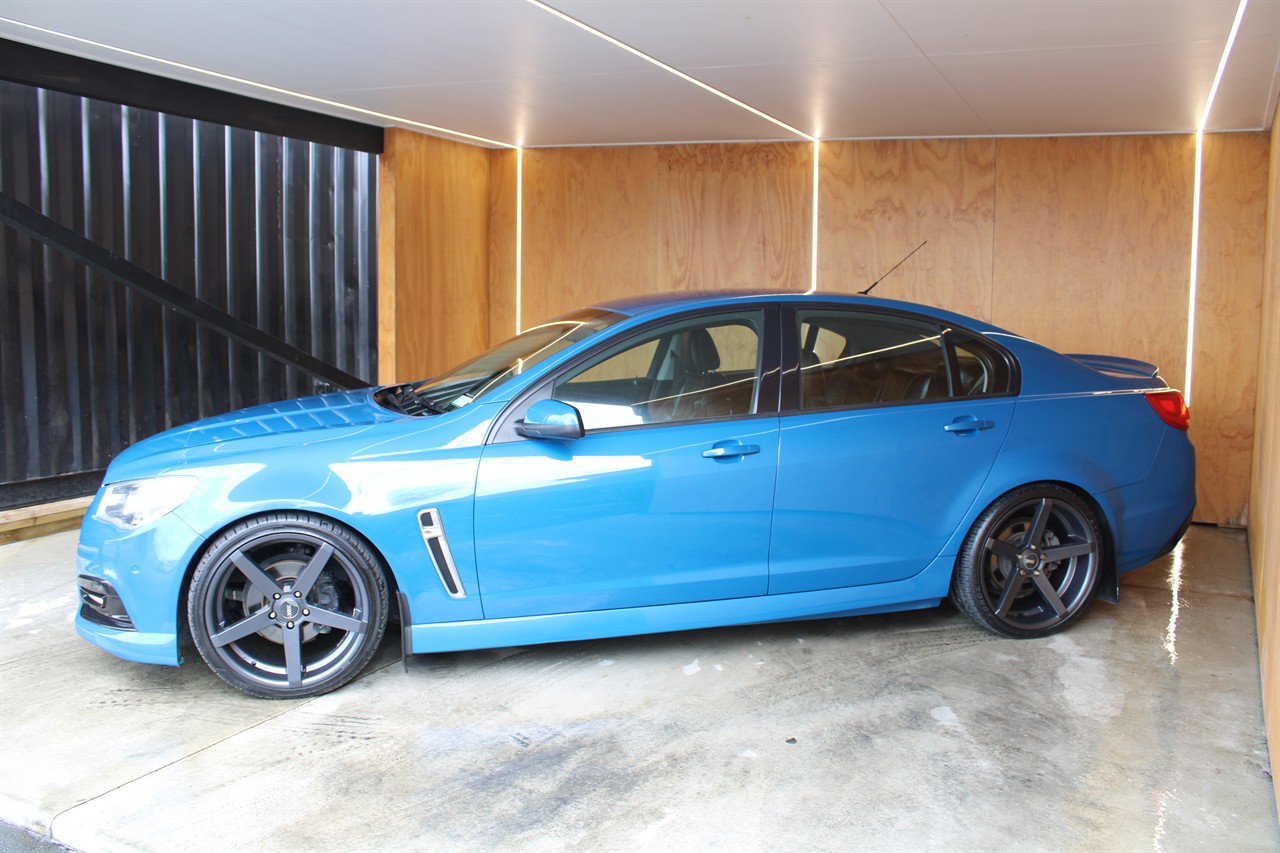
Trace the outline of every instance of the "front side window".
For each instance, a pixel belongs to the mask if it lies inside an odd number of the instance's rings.
[[[888,404],[946,398],[950,393],[944,333],[940,326],[924,321],[863,312],[832,310],[797,311],[800,352],[800,409],[805,410]]]
[[[610,349],[553,383],[552,398],[571,404],[580,411],[587,430],[739,416],[754,413],[759,382],[762,318],[759,311],[687,320],[644,333]]]

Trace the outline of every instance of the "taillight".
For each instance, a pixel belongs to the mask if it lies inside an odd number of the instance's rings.
[[[1176,390],[1166,390],[1144,394],[1146,400],[1161,419],[1170,426],[1180,430],[1187,430],[1189,426],[1190,415],[1189,410],[1180,392]]]

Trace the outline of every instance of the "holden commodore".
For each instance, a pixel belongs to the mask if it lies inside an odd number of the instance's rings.
[[[1117,601],[1119,576],[1170,551],[1186,529],[1194,504],[1194,450],[1187,437],[1188,407],[1151,364],[1112,356],[1063,355],[983,322],[936,309],[869,297],[826,294],[707,293],[642,297],[585,308],[537,326],[441,376],[417,382],[310,397],[213,417],[142,440],[114,459],[83,523],[78,551],[79,634],[119,657],[178,666],[186,635],[212,670],[233,687],[260,698],[304,697],[333,690],[362,672],[394,620],[407,653],[430,653],[934,607],[949,598],[981,627],[1014,639],[1043,637],[1072,623],[1094,597]]]

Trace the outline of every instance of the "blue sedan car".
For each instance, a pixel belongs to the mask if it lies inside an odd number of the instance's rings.
[[[1185,403],[1149,363],[1107,356],[1063,355],[982,322],[935,309],[874,298],[828,294],[717,293],[643,297],[585,308],[531,329],[442,376],[419,382],[300,399],[226,414],[162,433],[128,448],[113,462],[81,528],[79,634],[129,661],[177,665],[186,631],[209,667],[232,686],[260,698],[297,698],[333,690],[361,673],[394,619],[409,653],[429,653],[933,607],[948,597],[983,628],[1014,638],[1043,637],[1072,623],[1095,596],[1116,601],[1119,575],[1168,552],[1186,529],[1194,504],[1194,458]]]

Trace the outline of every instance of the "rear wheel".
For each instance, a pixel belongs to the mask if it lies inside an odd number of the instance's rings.
[[[972,619],[994,633],[1013,638],[1043,637],[1059,631],[1080,615],[1093,595],[1102,568],[1103,550],[1101,529],[1092,508],[1076,493],[1055,484],[1039,484],[1019,488],[1001,497],[978,518],[962,546],[951,590],[952,601]]]
[[[306,514],[281,513],[250,519],[221,534],[212,544],[194,572],[188,598],[188,614],[193,638],[204,661],[227,683],[248,694],[264,698],[298,698],[326,693],[350,681],[367,665],[381,641],[387,623],[388,591],[381,565],[365,543],[349,529],[326,519]]]

